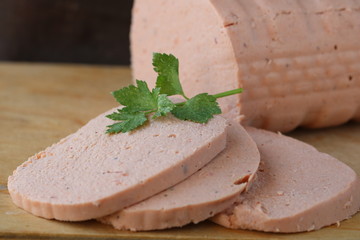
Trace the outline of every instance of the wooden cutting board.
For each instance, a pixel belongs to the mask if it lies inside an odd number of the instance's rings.
[[[86,239],[90,238],[123,239],[270,239],[360,239],[360,213],[348,220],[342,222],[340,226],[331,226],[315,232],[295,234],[271,234],[252,231],[230,230],[208,222],[177,229],[137,233],[115,230],[108,226],[92,221],[77,223],[68,223],[42,219],[29,214],[13,205],[10,199],[6,186],[8,177],[16,167],[32,155],[73,132],[97,115],[117,105],[109,93],[130,83],[131,75],[128,67],[93,66],[77,65],[26,64],[0,63],[0,214],[0,238],[36,239],[40,238],[63,239]],[[326,152],[345,162],[360,174],[360,124],[350,123],[339,127],[317,130],[297,130],[289,135],[309,143],[316,147],[321,151]]]

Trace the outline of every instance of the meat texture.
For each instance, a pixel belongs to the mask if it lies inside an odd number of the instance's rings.
[[[178,57],[180,62],[180,78],[188,95],[192,96],[201,92],[215,93],[241,87],[245,90],[243,94],[229,97],[220,100],[222,108],[226,115],[244,124],[276,131],[289,131],[299,126],[314,128],[338,125],[352,119],[360,122],[360,1],[348,0],[341,1],[333,0],[296,0],[292,1],[242,0],[181,0],[136,0],[133,9],[133,19],[131,31],[131,42],[132,64],[134,78],[148,81],[154,85],[156,78],[150,63],[153,52],[161,52],[172,53]]]
[[[237,199],[238,195],[250,186],[260,161],[260,156],[255,143],[241,126],[237,123],[233,122],[228,128],[227,147],[208,164],[203,168],[182,182],[146,200],[131,206],[109,216],[100,219],[101,222],[108,223],[118,229],[125,230],[139,231],[161,229],[173,227],[179,227],[191,222],[197,223],[215,215],[232,205]]]
[[[8,181],[8,188],[13,201],[18,206],[33,214],[44,218],[73,221],[85,220],[105,216],[153,195],[187,178],[210,161],[221,151],[225,148],[227,123],[224,118],[217,116],[206,124],[183,121],[171,116],[164,118],[160,118],[133,132],[110,135],[105,134],[106,126],[114,122],[104,116],[113,110],[97,117],[81,128],[75,133],[70,135],[59,142],[30,158],[16,169]]]
[[[291,138],[262,130],[247,128],[248,132],[259,148],[261,159],[257,177],[249,191],[241,195],[237,203],[226,211],[215,216],[212,221],[229,228],[249,229],[270,232],[293,232],[312,231],[348,218],[360,210],[360,180],[356,173],[345,164],[326,154],[319,152],[311,146]]]

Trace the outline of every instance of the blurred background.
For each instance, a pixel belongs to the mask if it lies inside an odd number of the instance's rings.
[[[17,61],[50,62],[82,63],[93,64],[117,64],[128,65],[130,62],[129,45],[129,28],[130,30],[132,0],[0,0],[0,61]]]

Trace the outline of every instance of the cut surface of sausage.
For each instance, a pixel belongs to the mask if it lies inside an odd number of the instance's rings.
[[[95,118],[74,133],[30,158],[16,169],[13,174],[8,180],[8,188],[13,201],[18,206],[35,215],[46,218],[70,221],[85,220],[105,216],[144,199],[161,191],[179,182],[188,177],[206,164],[225,148],[227,123],[225,119],[219,116],[212,119],[206,124],[201,124],[180,120],[172,116],[157,119],[133,132],[109,135],[105,134],[106,126],[114,122],[105,117],[110,111]]]
[[[209,163],[204,167],[194,174],[180,183],[164,191],[137,204],[133,205],[118,212],[100,219],[101,222],[113,225],[117,229],[125,230],[140,231],[162,229],[173,227],[179,227],[192,222],[197,223],[206,219],[224,210],[235,202],[239,194],[251,185],[252,180],[260,162],[260,156],[255,143],[246,132],[238,123],[232,122],[228,128],[227,147]]]
[[[261,161],[257,175],[257,179],[253,182],[252,187],[248,192],[241,194],[238,202],[232,207],[212,218],[213,221],[228,228],[247,229],[271,232],[299,232],[316,230],[348,218],[357,212],[360,207],[360,180],[356,173],[348,166],[325,153],[321,153],[311,146],[294,139],[262,130],[247,128],[249,134],[255,141],[260,151]]]

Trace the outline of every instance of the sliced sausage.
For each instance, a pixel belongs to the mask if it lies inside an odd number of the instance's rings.
[[[298,232],[316,230],[348,218],[360,210],[360,180],[356,173],[348,166],[325,153],[321,153],[311,146],[292,138],[261,130],[248,128],[248,132],[255,141],[260,151],[261,161],[257,177],[249,191],[241,195],[237,204],[212,219],[215,223],[231,228],[249,229],[270,232]]]
[[[105,134],[106,126],[114,122],[105,117],[108,112],[97,117],[76,132],[30,158],[16,169],[8,181],[8,188],[13,201],[18,206],[35,215],[45,218],[72,221],[85,220],[104,216],[140,201],[165,189],[183,180],[205,165],[221,151],[225,148],[227,123],[224,118],[217,116],[206,124],[200,124],[187,121],[183,121],[171,116],[154,120],[145,126],[134,132],[110,135]]]
[[[197,223],[206,219],[224,210],[236,201],[238,195],[248,187],[251,182],[260,162],[260,156],[258,151],[256,145],[243,128],[238,124],[233,122],[229,128],[227,147],[206,166],[182,182],[146,200],[99,220],[102,222],[107,223],[118,229],[137,231],[151,230],[182,226],[191,222]]]

